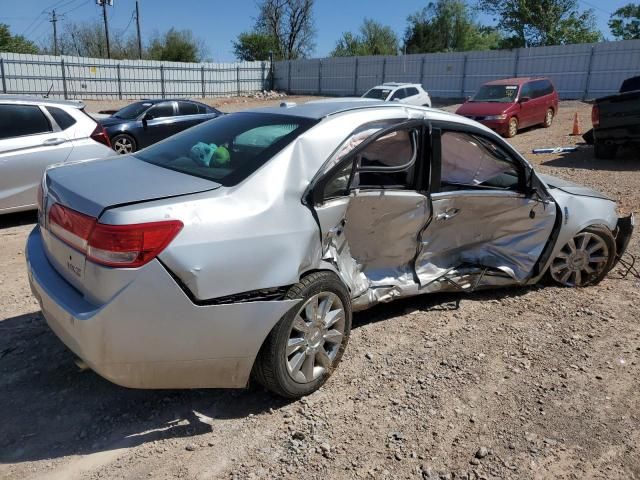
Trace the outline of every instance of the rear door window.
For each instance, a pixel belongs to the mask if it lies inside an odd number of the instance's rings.
[[[418,91],[417,88],[413,87],[408,87],[406,90],[407,94],[406,96],[408,97],[418,95]]]
[[[407,97],[407,92],[405,88],[399,88],[399,89],[395,91],[390,100],[403,99]]]
[[[62,109],[55,107],[47,106],[46,108],[49,112],[61,130],[65,130],[69,128],[75,124],[76,120],[70,115]]]
[[[32,105],[28,105],[0,104],[0,139],[10,138],[47,133],[51,132],[51,127],[50,123],[38,106]]]
[[[198,105],[195,105],[197,104],[191,102],[179,101],[178,103],[178,107],[179,115],[194,115],[199,113]]]

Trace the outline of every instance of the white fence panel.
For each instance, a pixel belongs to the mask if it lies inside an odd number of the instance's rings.
[[[121,98],[128,99],[143,98],[193,97],[243,95],[271,88],[270,67],[269,62],[205,63],[188,63],[141,60],[114,60],[65,56],[31,55],[0,53],[0,93],[36,95],[47,95],[52,97],[92,99]]]
[[[474,94],[481,84],[490,80],[511,77],[546,76],[552,79],[561,97],[567,99],[589,99],[617,92],[623,79],[640,74],[640,40],[515,49],[511,50],[425,54],[419,55],[329,58],[274,62],[274,83],[276,88],[295,94],[318,94],[342,96],[362,95],[367,89],[384,82],[402,82],[421,83],[433,97],[458,98]]]

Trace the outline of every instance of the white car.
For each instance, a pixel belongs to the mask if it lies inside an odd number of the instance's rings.
[[[66,101],[8,95],[0,95],[0,214],[29,210],[37,208],[37,189],[46,168],[53,164],[113,156],[108,137],[102,127],[84,111],[84,103],[77,101]]]
[[[395,101],[407,104],[420,106],[431,107],[431,100],[429,94],[423,88],[421,84],[388,82],[372,88],[361,97],[366,98],[387,101]]]

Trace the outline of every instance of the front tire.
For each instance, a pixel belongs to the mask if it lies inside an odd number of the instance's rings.
[[[270,333],[261,348],[256,360],[253,371],[253,378],[267,389],[283,397],[294,399],[308,395],[319,389],[326,381],[339,363],[348,342],[351,326],[352,313],[348,291],[336,275],[330,272],[317,272],[304,277],[299,283],[291,287],[284,298],[291,299],[303,299],[299,304],[283,316]]]
[[[137,149],[137,145],[135,140],[132,136],[125,134],[117,134],[111,141],[113,150],[120,154],[129,154],[135,152]]]
[[[560,285],[567,287],[583,287],[598,284],[607,274],[611,269],[615,261],[616,251],[615,239],[612,233],[607,227],[595,225],[586,228],[571,239],[561,250],[552,261],[549,270],[551,278]]]
[[[543,122],[543,126],[544,128],[548,128],[552,125],[554,117],[554,111],[552,108],[548,108],[546,112],[545,117]]]
[[[511,138],[515,137],[518,131],[518,120],[516,117],[512,117],[509,121],[505,135],[506,138]]]

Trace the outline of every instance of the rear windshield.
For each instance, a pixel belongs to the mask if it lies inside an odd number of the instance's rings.
[[[491,102],[510,103],[515,102],[518,91],[518,85],[483,85],[472,99],[475,102]]]
[[[169,169],[214,181],[226,186],[236,185],[259,168],[302,133],[316,123],[314,120],[286,115],[248,112],[230,114],[208,121],[143,150],[134,155],[141,160]]]
[[[382,100],[386,100],[386,99],[391,91],[391,89],[386,89],[374,88],[372,89],[371,89],[363,95],[363,98],[368,98]]]

